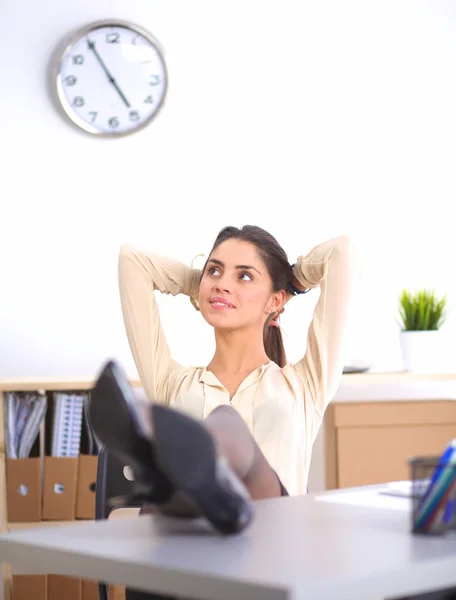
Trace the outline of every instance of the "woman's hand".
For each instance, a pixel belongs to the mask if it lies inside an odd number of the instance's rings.
[[[293,287],[302,292],[304,292],[308,289],[302,285],[294,275],[293,275],[291,283],[293,286]]]

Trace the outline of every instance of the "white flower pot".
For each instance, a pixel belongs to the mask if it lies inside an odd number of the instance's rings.
[[[426,331],[400,331],[400,341],[404,370],[414,372],[433,372],[437,371],[441,368],[440,361],[442,349],[441,346],[441,338],[439,330]]]

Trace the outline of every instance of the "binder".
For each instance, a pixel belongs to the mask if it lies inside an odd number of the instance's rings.
[[[44,476],[43,495],[42,520],[62,520],[69,521],[75,519],[76,497],[78,458],[72,458],[54,457],[46,456],[44,459]]]
[[[31,522],[40,521],[42,513],[41,506],[41,458],[37,458],[17,459],[6,459],[7,508],[8,522]]]
[[[44,457],[44,475],[42,520],[74,520],[76,515],[76,506],[79,454],[80,450],[84,403],[87,397],[87,393],[78,393],[56,392],[53,396],[53,410],[50,437],[50,456]]]
[[[47,600],[82,600],[82,583],[81,579],[67,576],[57,575],[48,575],[47,592]]]
[[[37,438],[47,410],[47,398],[45,392],[39,392],[35,393],[6,393],[4,396],[4,416],[6,440],[6,454],[8,459],[25,458],[29,457],[33,446]]]
[[[47,575],[13,575],[12,576],[12,595],[11,593],[12,600],[47,600]]]
[[[37,457],[30,457],[32,449],[38,438],[41,426],[47,410],[47,398],[45,392],[27,393],[23,392],[11,393],[6,392],[4,396],[3,403],[5,430],[7,501],[8,521],[13,522],[31,522],[41,520],[41,459]]]
[[[95,519],[95,505],[96,483],[98,459],[99,443],[92,430],[90,424],[87,411],[88,407],[88,400],[90,396],[89,393],[84,401],[83,416],[83,424],[81,440],[81,453],[79,457],[76,508],[76,519]]]
[[[97,581],[87,580],[82,580],[82,600],[99,600],[100,596],[99,595],[99,584]]]
[[[94,455],[80,455],[79,460],[77,482],[76,515],[76,519],[95,519],[95,503],[98,456]]]
[[[126,600],[126,587],[121,585],[115,584],[109,584],[108,587],[108,600]]]

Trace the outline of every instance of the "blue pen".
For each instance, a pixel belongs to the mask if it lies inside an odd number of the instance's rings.
[[[425,530],[430,520],[434,520],[435,514],[435,510],[441,510],[440,504],[447,493],[451,491],[456,477],[456,440],[452,440],[449,446],[445,451],[439,461],[438,465],[434,471],[429,485],[425,493],[421,499],[416,510],[414,518],[414,530]]]
[[[447,487],[443,496],[440,502],[434,510],[426,523],[426,530],[430,532],[439,532],[437,531],[448,529],[452,522],[454,509],[454,495],[456,488],[456,475]]]
[[[456,475],[456,451],[452,453],[445,466],[441,460],[439,467],[436,470],[435,477],[433,477],[426,493],[415,514],[415,529],[425,531],[434,523],[440,512],[442,513],[446,503],[450,497],[454,486]]]
[[[454,497],[447,502],[444,515],[444,523],[445,525],[449,525],[452,523],[454,516],[456,502]]]
[[[430,494],[432,490],[434,485],[438,478],[444,466],[448,464],[456,448],[456,440],[452,440],[446,449],[441,457],[437,466],[434,470],[432,477],[426,491],[421,498],[418,507],[419,511],[423,506]]]
[[[455,490],[456,492],[455,482],[453,482],[450,491],[447,495],[447,497],[441,504],[441,505],[430,518],[426,525],[425,531],[432,533],[437,533],[440,531],[452,528],[455,511]]]

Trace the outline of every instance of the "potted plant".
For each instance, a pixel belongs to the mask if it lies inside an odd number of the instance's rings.
[[[447,296],[437,297],[434,291],[423,289],[413,292],[404,289],[401,293],[399,299],[399,313],[401,321],[400,343],[405,371],[423,372],[437,370],[439,369],[439,353],[440,329],[446,318]]]

